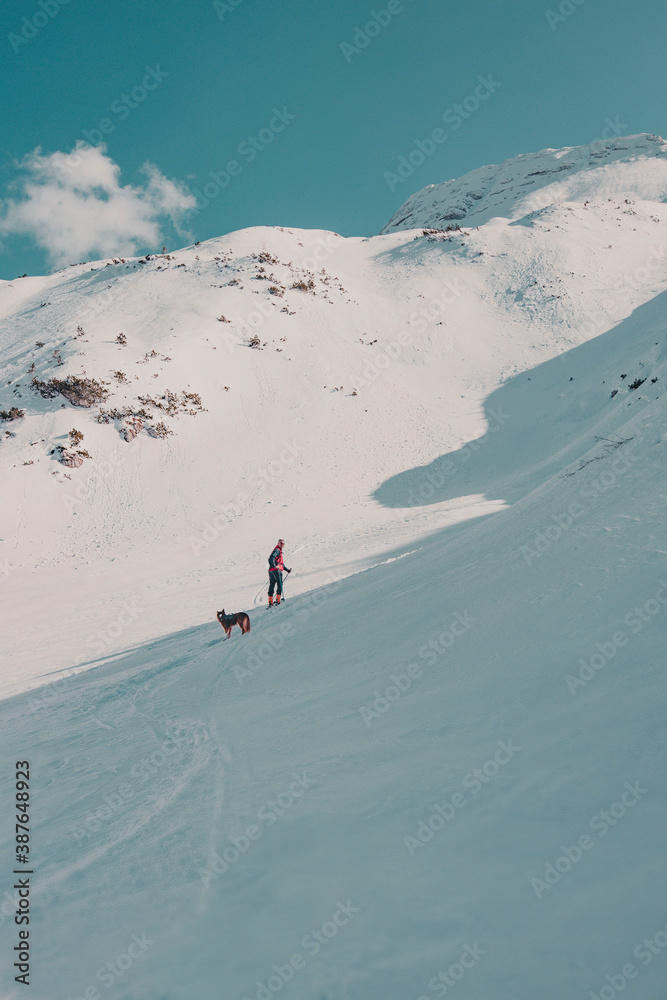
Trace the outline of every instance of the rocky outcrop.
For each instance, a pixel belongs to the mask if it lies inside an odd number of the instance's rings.
[[[63,448],[60,451],[59,459],[60,463],[70,468],[79,468],[83,463],[84,459],[82,455],[76,452],[69,451]]]
[[[133,440],[140,432],[143,429],[144,425],[143,421],[137,417],[132,417],[126,422],[121,431],[123,437],[126,442]]]

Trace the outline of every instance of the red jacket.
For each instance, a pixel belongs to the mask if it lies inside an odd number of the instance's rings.
[[[284,571],[283,552],[283,545],[278,544],[272,552],[269,558],[269,573],[273,570]]]

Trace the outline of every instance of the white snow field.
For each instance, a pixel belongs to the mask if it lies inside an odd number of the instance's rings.
[[[651,135],[536,155],[577,165],[577,183],[543,188],[524,215],[520,193],[460,232],[422,232],[441,223],[420,207],[417,228],[365,239],[286,229],[253,229],[151,259],[82,264],[55,275],[2,282],[2,410],[25,409],[24,418],[3,422],[3,700],[0,704],[3,884],[0,907],[0,998],[14,1000],[28,992],[15,980],[14,761],[31,761],[31,996],[37,1000],[367,1000],[449,997],[471,1000],[660,1000],[667,972],[664,673],[667,608],[666,480],[667,282],[667,144]],[[74,376],[108,383],[109,398],[87,409],[58,394],[43,399],[29,384]],[[269,612],[265,604],[266,558],[279,535],[286,539],[287,603]],[[249,610],[252,632],[225,640],[214,612]],[[55,446],[91,453],[77,469],[58,463]],[[148,413],[136,438],[122,438],[139,408]],[[163,440],[147,433],[160,420],[174,432]],[[71,428],[85,435],[80,445],[67,445]],[[410,200],[424,207],[431,188]]]

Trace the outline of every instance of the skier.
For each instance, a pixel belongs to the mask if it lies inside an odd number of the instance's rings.
[[[268,601],[269,606],[274,605],[274,590],[276,590],[275,604],[279,605],[281,601],[282,591],[282,587],[283,571],[290,573],[291,569],[285,567],[283,560],[283,552],[284,540],[280,538],[269,558],[269,578]]]

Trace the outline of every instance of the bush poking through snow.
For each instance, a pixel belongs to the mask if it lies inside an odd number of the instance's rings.
[[[117,336],[115,340],[116,343],[123,346],[127,346],[127,339],[124,333],[120,332]]]
[[[175,393],[167,389],[164,394],[156,398],[149,396],[141,396],[137,398],[143,406],[150,406],[163,411],[173,417],[179,413],[187,413],[193,415],[204,410],[200,395],[196,393],[183,391],[179,396]]]
[[[125,407],[121,410],[115,407],[110,410],[106,410],[101,408],[95,419],[98,423],[107,424],[113,421],[117,420],[121,421],[128,417],[139,417],[145,419],[151,419],[149,412],[143,408],[134,411],[131,407]]]
[[[451,234],[456,233],[460,233],[465,236],[470,234],[463,232],[458,224],[450,224],[444,229],[434,228],[422,229],[422,235],[431,241],[438,240],[442,241],[443,240],[451,239]],[[418,235],[415,239],[419,239]]]
[[[83,433],[73,428],[69,433],[70,445],[73,449],[83,441],[84,437]]]
[[[163,422],[159,422],[153,426],[152,426],[147,429],[148,433],[151,437],[163,439],[173,434],[173,431],[168,428]]]
[[[307,281],[301,280],[296,281],[292,284],[292,288],[308,292],[314,292],[315,284],[313,279],[309,278]]]
[[[279,259],[276,256],[265,250],[263,250],[257,255],[257,259],[262,263],[267,263],[271,264],[276,265],[280,263]],[[252,256],[255,257],[254,253]]]
[[[19,408],[14,406],[8,411],[0,411],[0,420],[5,421],[15,421],[23,418],[25,414],[25,410]]]
[[[101,381],[80,376],[72,375],[63,379],[53,378],[45,382],[33,377],[31,387],[44,398],[49,399],[54,398],[59,394],[68,400],[72,405],[89,408],[106,400],[109,395],[109,391]]]
[[[160,358],[161,360],[166,362],[171,360],[170,356],[161,355],[153,349],[145,354],[143,359],[137,361],[136,364],[141,364],[148,363],[151,359],[156,358]]]

